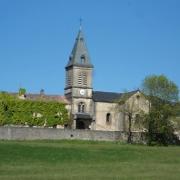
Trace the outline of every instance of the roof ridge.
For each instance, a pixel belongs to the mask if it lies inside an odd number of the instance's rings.
[[[127,93],[127,95],[131,96],[132,95],[139,91],[140,90],[134,90],[136,91],[131,91],[123,93],[110,92],[98,91],[93,91],[93,100],[96,102],[102,102],[113,103],[117,100],[121,98],[122,98],[123,95]]]
[[[138,89],[136,90],[124,92],[119,92],[105,91],[94,91],[92,92],[96,92],[109,93],[114,93],[118,94],[131,93],[141,91]]]
[[[93,91],[93,92],[106,93],[121,94],[123,94],[118,92],[105,91]]]

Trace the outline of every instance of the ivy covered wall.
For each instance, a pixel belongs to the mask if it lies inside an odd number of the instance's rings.
[[[68,113],[65,107],[65,104],[59,102],[53,101],[47,101],[38,99],[37,101],[33,100],[22,100],[15,96],[5,93],[0,93],[0,125],[4,125],[8,124],[19,125],[40,126],[45,126],[49,127],[52,126],[68,124],[69,120]]]

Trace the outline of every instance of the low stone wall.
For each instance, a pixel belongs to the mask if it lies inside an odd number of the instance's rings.
[[[174,133],[180,141],[180,129],[179,131],[175,131],[175,133]]]
[[[82,130],[60,129],[46,128],[39,128],[19,127],[0,127],[0,140],[39,140],[48,139],[52,140],[69,139],[89,140],[106,141],[119,141],[126,142],[127,140],[127,133],[118,131],[102,131]],[[143,143],[144,139],[142,135],[142,133],[133,133],[133,141],[136,142]]]

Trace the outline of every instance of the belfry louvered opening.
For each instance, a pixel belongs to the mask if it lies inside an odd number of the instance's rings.
[[[70,72],[67,72],[66,77],[66,84],[67,86],[71,86],[72,84],[72,77]]]
[[[87,73],[85,72],[80,72],[78,76],[78,85],[88,86],[87,85]]]

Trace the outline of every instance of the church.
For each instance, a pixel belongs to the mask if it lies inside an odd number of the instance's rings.
[[[147,100],[142,93],[138,90],[130,92],[122,93],[95,91],[93,89],[93,75],[92,77],[94,67],[91,62],[90,58],[83,33],[81,27],[78,33],[71,53],[67,64],[65,68],[66,77],[66,81],[64,94],[67,104],[67,108],[69,112],[70,117],[72,121],[72,129],[89,129],[93,130],[116,131],[127,131],[129,124],[128,117],[128,113],[132,115],[133,120],[138,116],[140,112],[148,113],[149,105]],[[133,127],[134,131],[139,129]],[[122,101],[124,103],[118,103]]]
[[[94,67],[91,62],[90,58],[83,33],[81,27],[78,33],[72,50],[65,68],[66,78],[64,92],[64,96],[56,95],[47,95],[42,91],[38,94],[28,94],[18,97],[21,99],[25,99],[36,100],[42,97],[46,100],[61,102],[65,104],[68,111],[69,115],[71,121],[70,128],[75,129],[84,129],[106,131],[126,131],[127,133],[130,123],[131,123],[131,131],[140,131],[144,130],[140,124],[137,128],[135,121],[141,113],[149,113],[149,102],[142,93],[138,90],[122,93],[114,92],[94,91],[93,86],[93,76],[92,76]],[[132,118],[130,122],[129,118]],[[58,127],[65,128],[60,126]]]

